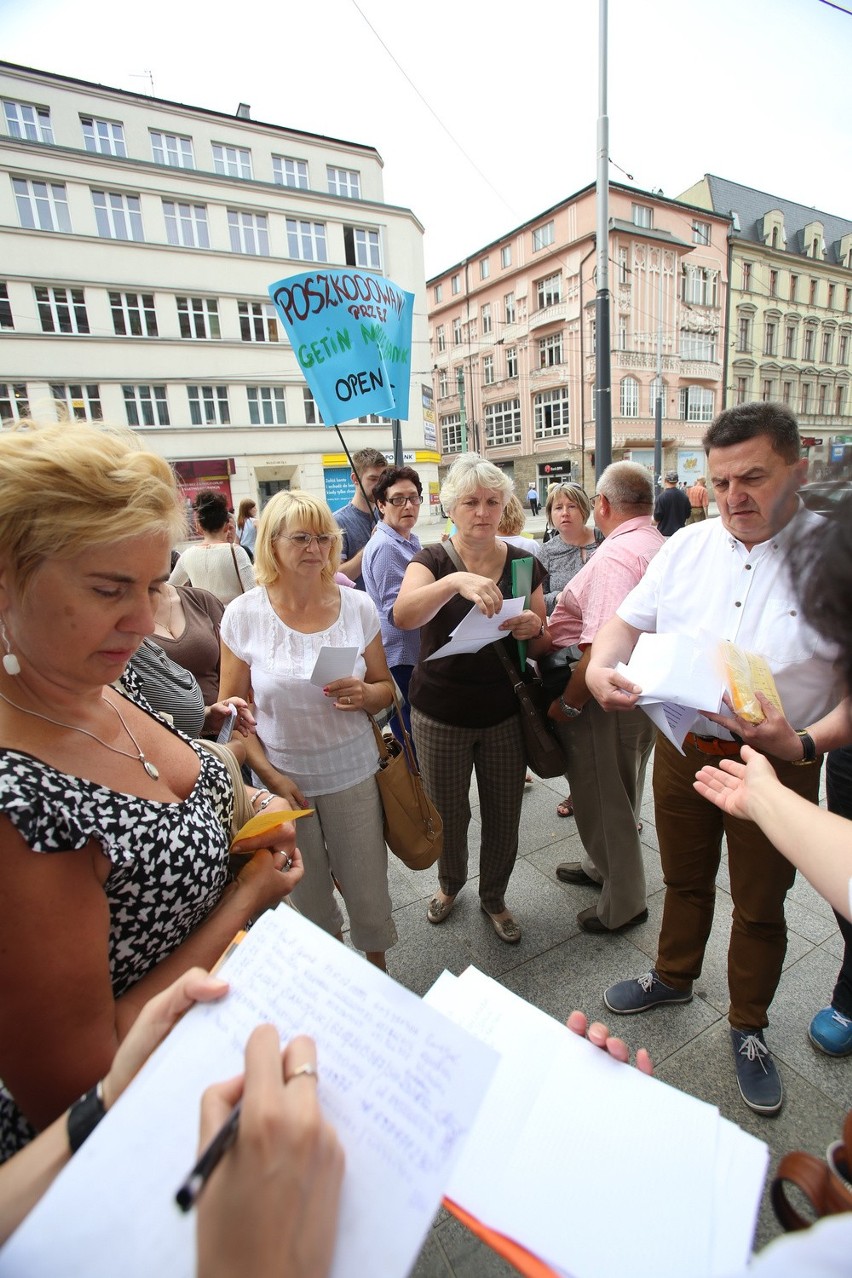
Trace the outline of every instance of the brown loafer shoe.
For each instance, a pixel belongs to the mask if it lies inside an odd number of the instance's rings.
[[[495,931],[500,939],[509,944],[515,944],[521,940],[521,930],[512,917],[497,918],[489,913],[480,901],[481,908],[490,920]]]
[[[593,879],[584,871],[580,862],[564,862],[557,865],[555,873],[557,878],[562,882],[590,886],[600,889],[602,885]]]
[[[430,901],[427,910],[427,918],[430,923],[435,924],[440,924],[445,920],[453,909],[456,897],[455,896],[445,899],[435,896]]]
[[[647,908],[620,926],[613,928],[606,927],[601,921],[597,914],[596,907],[591,907],[578,913],[577,921],[582,930],[596,934],[615,934],[620,933],[648,920],[648,912]]]

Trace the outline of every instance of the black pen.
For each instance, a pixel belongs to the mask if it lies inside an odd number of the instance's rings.
[[[242,1101],[238,1101],[226,1121],[203,1152],[176,1194],[176,1202],[184,1213],[188,1212],[195,1204],[205,1184],[225,1154],[233,1144],[237,1135]]]

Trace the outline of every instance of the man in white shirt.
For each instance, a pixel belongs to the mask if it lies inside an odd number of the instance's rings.
[[[632,709],[639,690],[613,668],[628,658],[643,631],[695,635],[701,627],[767,658],[789,721],[803,730],[841,700],[833,649],[804,621],[786,572],[785,549],[820,517],[804,509],[796,491],[804,476],[797,423],[788,409],[778,404],[754,403],[726,410],[710,425],[703,442],[721,519],[689,526],[665,545],[642,580],[595,639],[585,680],[604,710]],[[619,1014],[639,1013],[663,1004],[690,1002],[712,923],[722,836],[727,840],[734,912],[728,959],[731,1037],[740,1092],[746,1104],[760,1114],[773,1114],[782,1106],[783,1084],[762,1036],[786,952],[785,898],[796,872],[756,827],[725,815],[695,792],[693,782],[698,768],[739,754],[739,745],[720,724],[699,715],[680,755],[662,735],[657,738],[654,771],[655,810],[666,897],[656,965],[641,978],[618,982],[603,995],[608,1008]],[[805,734],[800,765],[772,760],[782,783],[812,801],[817,801],[821,760]]]

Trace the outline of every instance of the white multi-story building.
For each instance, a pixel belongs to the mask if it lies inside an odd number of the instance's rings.
[[[383,203],[382,160],[374,148],[254,121],[244,103],[233,116],[4,63],[0,65],[0,417],[71,415],[128,424],[173,464],[188,495],[207,484],[224,490],[234,504],[245,495],[263,500],[281,488],[302,487],[328,498],[334,509],[349,499],[349,467],[336,435],[324,427],[266,289],[271,282],[322,263],[379,271],[416,296],[412,350],[427,350],[421,225],[410,210]],[[426,488],[438,475],[429,386],[414,373],[409,418],[402,428],[406,459],[418,466]],[[386,418],[358,418],[342,430],[352,452],[367,445],[391,453],[393,428]]]

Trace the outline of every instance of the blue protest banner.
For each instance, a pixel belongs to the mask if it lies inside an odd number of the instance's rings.
[[[383,276],[347,268],[306,272],[271,283],[268,290],[289,336],[301,368],[325,424],[334,425],[368,414],[407,420],[411,369],[411,339],[414,296]]]

